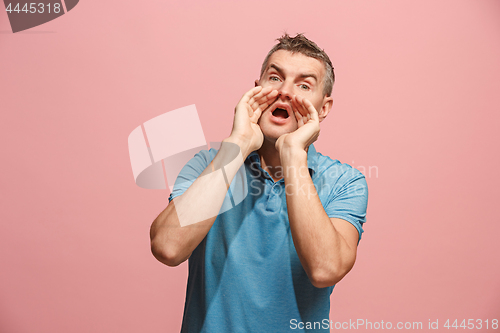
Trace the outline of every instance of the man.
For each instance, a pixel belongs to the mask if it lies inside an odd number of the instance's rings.
[[[367,188],[364,176],[356,169],[317,153],[312,143],[318,138],[321,122],[326,118],[333,104],[331,95],[334,78],[333,68],[327,55],[317,45],[300,34],[293,38],[285,34],[269,53],[263,64],[260,77],[253,88],[244,95],[236,107],[231,135],[223,141],[219,150],[201,151],[181,171],[166,208],[154,221],[151,228],[151,250],[158,260],[170,266],[176,266],[189,258],[189,276],[182,332],[284,332],[300,330],[327,330],[330,305],[329,301],[333,286],[345,276],[354,265],[357,247],[365,220],[367,201]],[[247,194],[240,202],[235,201],[239,191]],[[229,202],[234,204],[234,208],[218,210]],[[243,169],[246,178],[235,176]]]

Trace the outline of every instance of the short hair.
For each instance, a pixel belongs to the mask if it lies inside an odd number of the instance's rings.
[[[327,54],[313,42],[300,33],[294,37],[290,37],[286,32],[283,36],[277,39],[278,43],[268,53],[262,65],[260,77],[264,74],[270,57],[273,53],[279,50],[285,50],[294,53],[300,53],[306,56],[317,59],[323,63],[325,67],[325,78],[323,84],[323,95],[330,96],[332,92],[333,86],[335,80],[334,69],[330,60]]]

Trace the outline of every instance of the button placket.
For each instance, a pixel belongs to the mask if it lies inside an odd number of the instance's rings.
[[[266,209],[273,212],[278,211],[281,207],[281,202],[280,187],[279,183],[277,183],[273,182],[271,187],[269,190],[269,194]]]

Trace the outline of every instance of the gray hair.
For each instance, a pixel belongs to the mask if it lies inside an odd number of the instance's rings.
[[[277,39],[278,43],[268,53],[262,65],[261,69],[260,78],[264,74],[270,57],[273,53],[279,50],[285,50],[294,53],[300,53],[306,56],[320,60],[325,65],[325,78],[323,84],[323,95],[330,96],[332,91],[335,80],[334,69],[328,55],[312,41],[308,39],[302,34],[298,34],[294,37],[290,37],[286,32],[283,36]]]

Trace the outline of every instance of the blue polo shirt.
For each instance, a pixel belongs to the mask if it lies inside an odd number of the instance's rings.
[[[241,169],[245,177],[232,181],[241,183],[237,189],[233,183],[223,206],[230,205],[218,216],[206,237],[193,252],[189,260],[189,274],[184,314],[181,332],[268,332],[329,331],[330,296],[334,287],[317,288],[312,285],[301,264],[294,246],[288,219],[284,179],[275,182],[261,166],[258,154],[254,152],[249,155]],[[365,221],[368,194],[366,180],[362,173],[348,165],[318,153],[311,144],[307,157],[309,172],[323,206],[328,216],[343,219],[353,224],[358,231],[361,240],[362,226]],[[218,152],[214,149],[201,151],[192,158],[180,172],[169,200],[181,195],[209,164]],[[246,194],[236,201],[238,191]]]

